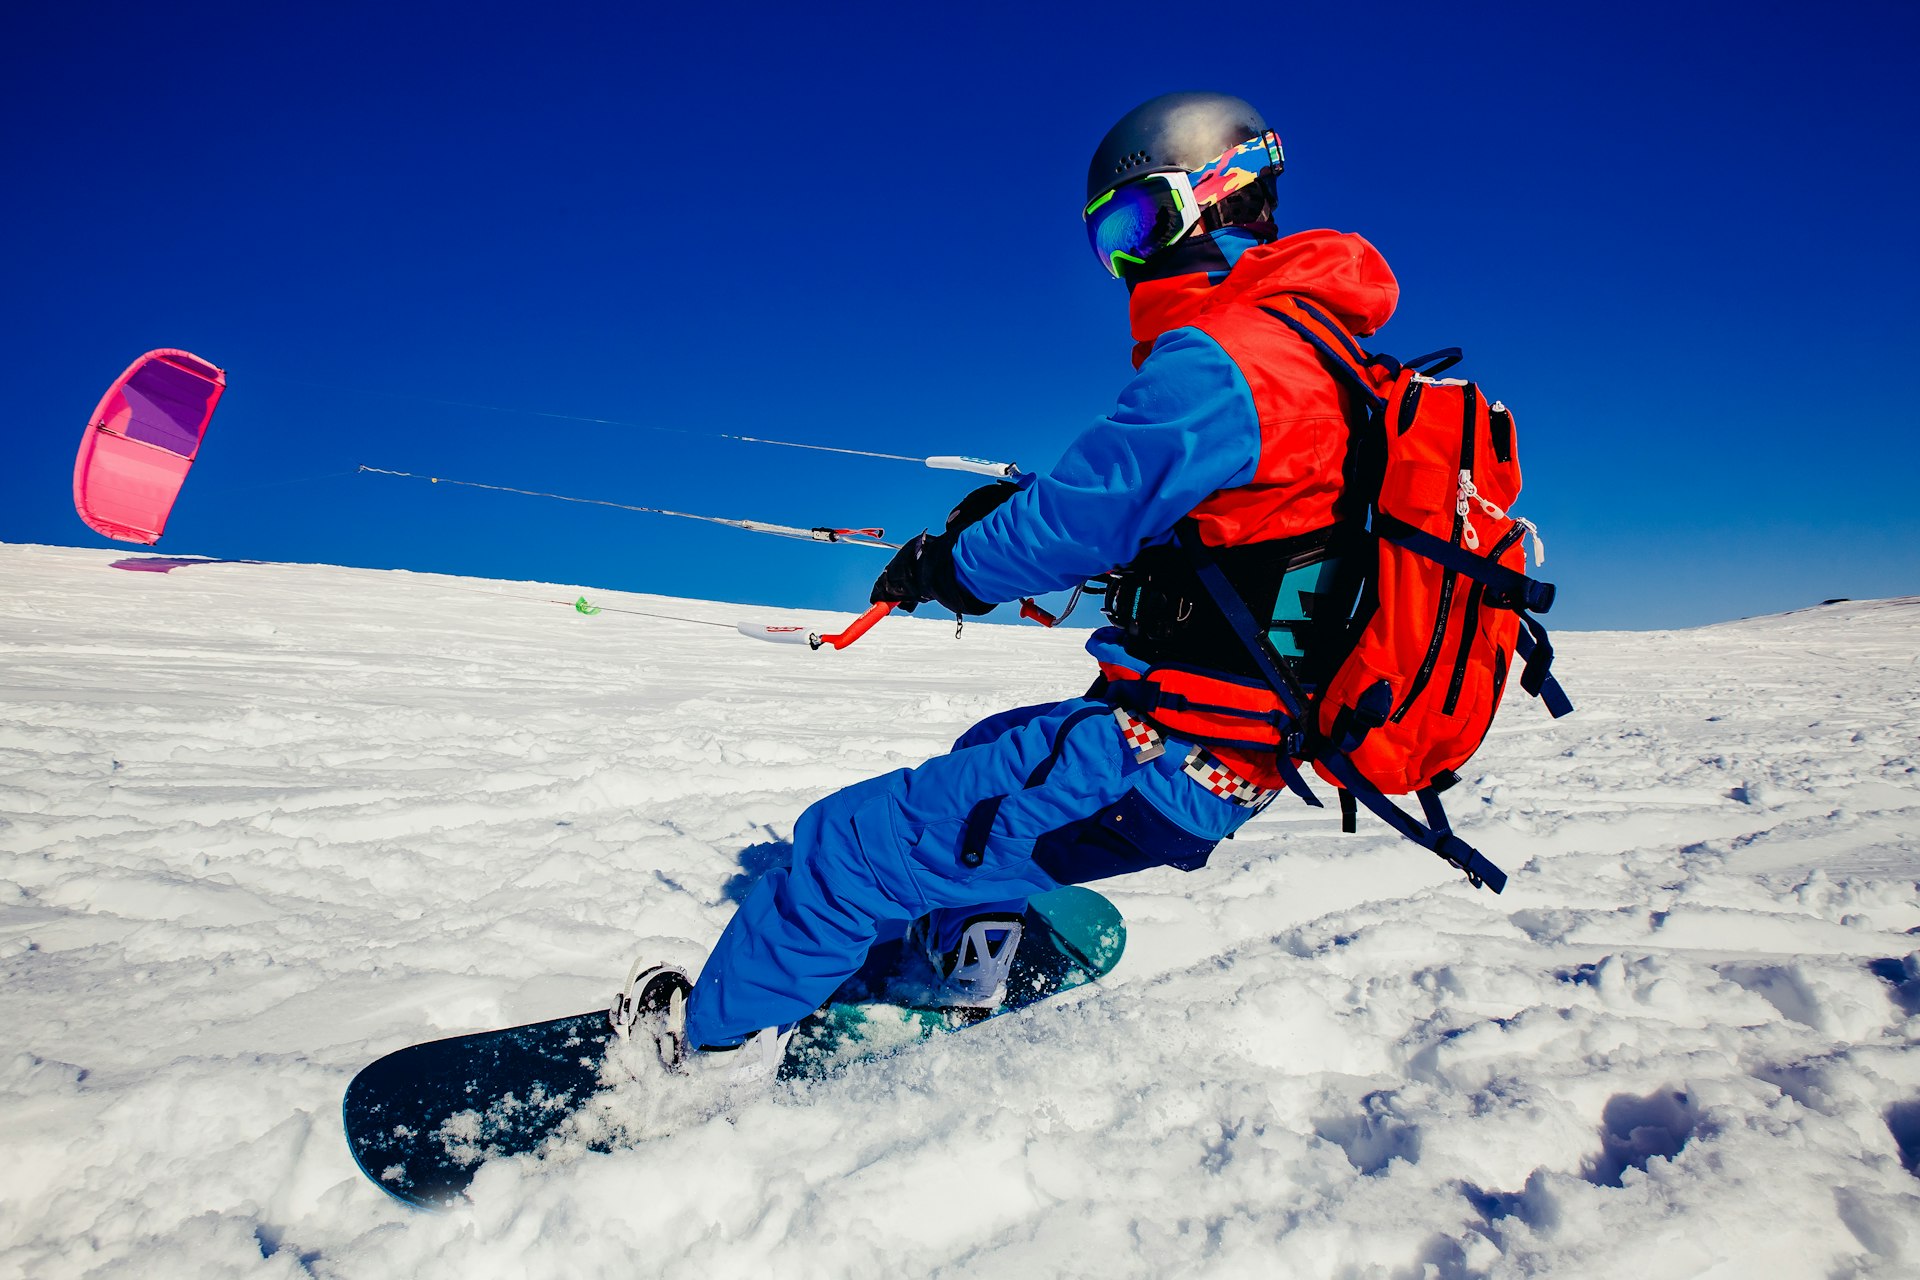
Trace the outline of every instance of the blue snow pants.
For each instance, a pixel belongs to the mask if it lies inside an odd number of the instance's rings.
[[[696,1046],[732,1045],[762,1028],[796,1023],[819,1007],[859,966],[884,928],[896,936],[903,923],[930,914],[944,933],[955,933],[967,917],[989,911],[1018,913],[1028,897],[1057,887],[1161,865],[1192,870],[1253,811],[1216,795],[1181,771],[1190,745],[1168,738],[1164,755],[1145,763],[1135,760],[1108,703],[1084,698],[1002,712],[969,729],[946,755],[847,787],[808,807],[795,826],[792,868],[772,870],[755,886],[723,932],[689,997],[687,1034]]]

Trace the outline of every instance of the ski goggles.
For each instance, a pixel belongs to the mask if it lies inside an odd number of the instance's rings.
[[[1179,241],[1199,224],[1218,225],[1216,208],[1223,200],[1283,171],[1284,153],[1278,136],[1270,129],[1228,150],[1206,166],[1191,172],[1153,172],[1131,180],[1098,197],[1082,211],[1091,246],[1104,267],[1118,279],[1127,265],[1142,265],[1149,257]]]

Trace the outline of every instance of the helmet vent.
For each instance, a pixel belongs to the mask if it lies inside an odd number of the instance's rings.
[[[1115,169],[1116,174],[1123,172],[1130,168],[1146,163],[1152,158],[1145,150],[1135,152],[1121,158]]]

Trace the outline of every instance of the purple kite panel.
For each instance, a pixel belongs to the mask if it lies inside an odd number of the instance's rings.
[[[210,404],[221,388],[206,378],[178,367],[160,358],[143,364],[121,387],[132,414],[122,434],[133,439],[158,446],[187,458],[196,453],[210,413]]]

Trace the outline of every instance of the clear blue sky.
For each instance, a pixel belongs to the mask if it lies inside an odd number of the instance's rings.
[[[357,463],[790,524],[883,524],[897,537],[938,521],[969,478],[660,431],[454,407],[447,400],[898,452],[1008,456],[1035,470],[1106,409],[1129,373],[1124,291],[1093,260],[1078,220],[1087,156],[1112,120],[1147,95],[1214,88],[1252,99],[1286,141],[1282,224],[1363,232],[1400,274],[1404,304],[1375,345],[1404,354],[1461,344],[1472,375],[1516,409],[1528,478],[1521,508],[1543,526],[1565,627],[1688,625],[1818,602],[1920,592],[1915,393],[1916,6],[1806,5],[1031,5],[36,5],[14,11],[0,58],[9,396],[0,539],[104,547],[72,512],[69,471],[86,416],[106,383],[144,349],[183,346],[228,369],[231,386],[160,551],[397,567],[854,611],[884,557],[654,517],[347,474]]]

